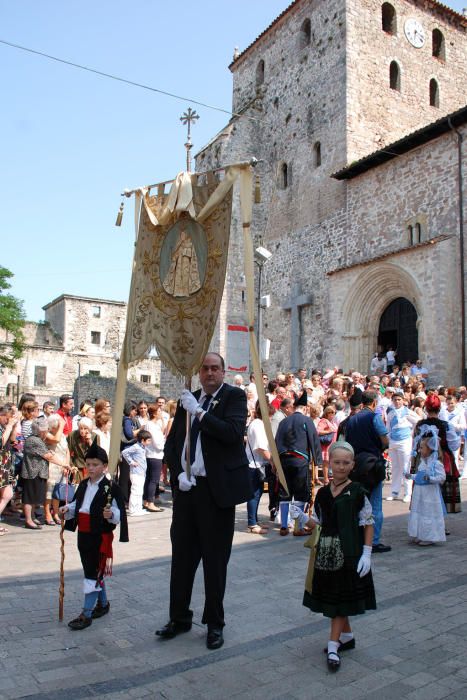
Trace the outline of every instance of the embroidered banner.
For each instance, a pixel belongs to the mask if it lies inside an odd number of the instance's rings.
[[[215,182],[199,186],[192,182],[192,216],[189,211],[174,211],[165,225],[160,224],[161,214],[166,213],[168,200],[172,194],[152,197],[145,196],[140,218],[135,252],[133,276],[128,307],[127,326],[122,359],[127,366],[144,357],[152,345],[156,347],[161,360],[174,374],[186,378],[196,374],[209,347],[218,314],[224,286],[229,241],[232,193],[231,188],[210,214],[200,222],[195,217],[204,207],[219,185]]]

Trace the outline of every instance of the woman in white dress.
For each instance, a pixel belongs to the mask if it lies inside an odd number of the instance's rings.
[[[438,458],[439,450],[438,429],[434,426],[422,425],[420,432],[416,438],[414,447],[417,449],[420,459],[417,465],[417,472],[412,477],[414,484],[408,524],[408,534],[419,546],[425,546],[446,540],[444,517],[445,510],[440,486],[445,480],[446,476],[444,467]]]

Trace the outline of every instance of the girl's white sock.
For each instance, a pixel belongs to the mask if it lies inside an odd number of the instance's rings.
[[[345,643],[352,640],[354,637],[353,632],[345,633],[344,632],[340,634],[339,641],[343,643]]]

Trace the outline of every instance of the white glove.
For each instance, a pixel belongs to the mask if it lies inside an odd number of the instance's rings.
[[[308,517],[299,507],[292,503],[289,508],[290,517],[294,520],[298,520],[298,525],[301,530],[307,523],[309,519]]]
[[[188,389],[184,389],[181,394],[180,400],[184,409],[192,415],[195,415],[196,411],[200,408],[199,404],[197,400],[194,396]]]
[[[181,491],[188,491],[193,487],[191,486],[196,486],[196,480],[193,474],[189,479],[185,471],[183,471],[179,474],[178,479],[179,483],[179,487]]]
[[[363,549],[363,553],[358,563],[357,568],[357,572],[361,578],[369,573],[371,566],[371,561],[372,547],[364,544]]]

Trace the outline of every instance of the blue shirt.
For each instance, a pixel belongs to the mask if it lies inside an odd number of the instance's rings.
[[[136,444],[128,447],[122,451],[122,455],[130,467],[130,473],[145,476],[147,468],[146,456],[146,452],[141,443],[136,443]]]
[[[377,456],[380,456],[383,450],[383,446],[380,437],[381,436],[387,435],[388,431],[382,420],[381,416],[377,415],[369,408],[365,408],[358,413],[349,417],[346,428],[346,440],[351,444],[354,449],[356,454],[363,452],[368,452]]]

